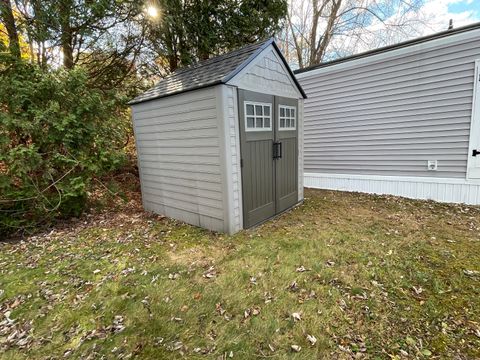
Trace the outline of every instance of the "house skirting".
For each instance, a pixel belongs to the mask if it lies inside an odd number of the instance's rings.
[[[397,176],[361,175],[335,174],[313,173],[304,173],[304,186],[308,188],[314,188],[367,193],[376,194],[386,194],[407,197],[407,198],[431,200],[442,202],[455,203],[463,203],[473,205],[480,205],[480,181],[450,178],[409,177]]]

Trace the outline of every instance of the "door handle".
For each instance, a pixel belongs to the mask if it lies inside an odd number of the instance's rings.
[[[273,160],[282,158],[282,143],[280,142],[274,142],[273,145]]]
[[[475,148],[472,152],[472,156],[475,157],[478,155],[480,155],[480,151],[479,151],[476,149]]]

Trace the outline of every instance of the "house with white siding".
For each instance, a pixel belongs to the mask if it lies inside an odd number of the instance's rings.
[[[467,26],[341,59],[297,71],[296,76],[307,95],[304,106],[304,183],[306,187],[398,195],[413,198],[480,205],[480,23]]]
[[[303,102],[305,94],[274,41],[270,39],[178,70],[163,79],[151,89],[130,102],[136,143],[143,205],[146,210],[212,230],[231,233],[254,226],[294,206],[303,200]]]

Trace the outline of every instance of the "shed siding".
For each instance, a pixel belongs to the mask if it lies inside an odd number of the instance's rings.
[[[215,87],[209,88],[133,105],[132,109],[142,190],[143,203],[146,210],[162,214],[195,225],[219,231],[225,231],[227,226],[225,219],[220,146],[222,140],[218,125],[217,91]]]
[[[243,70],[236,76],[232,80],[229,84],[237,86],[239,88],[251,91],[273,95],[294,98],[300,98],[302,97],[279,56],[278,56],[272,45],[267,48]]]
[[[480,32],[476,30],[458,37],[458,41],[451,39],[430,44],[427,51],[423,45],[412,46],[411,52],[404,49],[391,51],[388,56],[376,55],[369,59],[353,60],[349,66],[343,64],[299,74],[298,79],[308,97],[305,101],[304,119],[305,173],[339,174],[368,174],[390,176],[413,176],[447,178],[465,178],[466,174],[474,79],[474,61],[480,57]],[[438,160],[438,171],[427,171],[427,160]]]

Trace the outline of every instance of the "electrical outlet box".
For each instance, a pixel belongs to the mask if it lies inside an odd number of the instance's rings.
[[[428,160],[427,163],[427,167],[428,171],[436,171],[438,167],[438,163],[437,160]]]

